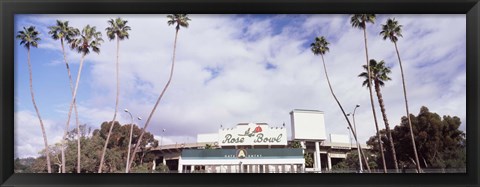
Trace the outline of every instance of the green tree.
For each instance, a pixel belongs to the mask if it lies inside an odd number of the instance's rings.
[[[30,173],[32,172],[30,168],[32,168],[31,167],[35,161],[35,158],[31,157],[25,158],[18,158],[18,157],[14,159],[14,173]]]
[[[47,172],[46,156],[42,155],[40,157],[36,158],[34,163],[31,165],[30,170],[34,173],[47,173],[48,171]]]
[[[81,144],[83,148],[82,157],[82,168],[81,173],[96,173],[98,170],[99,163],[102,147],[105,141],[106,140],[102,138],[97,134],[94,135],[93,132],[91,136],[81,136]],[[71,145],[72,147],[70,148],[74,148],[75,145]]]
[[[353,150],[347,153],[347,157],[343,160],[335,165],[331,166],[333,171],[337,170],[359,170],[360,166],[359,167],[358,155],[358,151],[353,151]],[[365,154],[367,158],[369,168],[376,169],[378,165],[376,164],[376,160],[374,156],[370,151],[366,150],[361,154],[365,153]]]
[[[168,173],[169,171],[169,170],[168,166],[163,163],[161,163],[157,166],[156,171],[157,171],[161,173]]]
[[[15,159],[14,166],[15,169],[15,173],[30,173],[34,172],[31,170],[33,164],[35,163],[36,159],[32,157],[28,157],[26,158],[19,158]],[[43,165],[46,169],[45,164],[43,164]]]
[[[352,26],[352,27],[357,28],[363,30],[364,36],[365,49],[366,59],[366,65],[368,69],[367,72],[370,74],[371,70],[370,69],[369,63],[367,41],[366,28],[368,23],[370,23],[374,24],[376,18],[376,14],[353,14],[351,17],[350,22]],[[378,124],[374,105],[372,89],[370,85],[371,84],[370,75],[368,76],[369,79],[368,84],[370,99],[371,106],[375,125],[377,134],[377,139],[381,150],[383,150],[383,146],[381,143]],[[387,171],[385,164],[385,159],[384,152],[380,151],[383,163],[384,169],[385,174]]]
[[[110,26],[106,28],[108,39],[112,40],[116,39],[117,44],[116,59],[116,83],[117,81],[116,87],[117,91],[116,92],[115,109],[114,114],[107,137],[106,141],[107,143],[108,142],[112,132],[113,127],[113,123],[115,120],[117,115],[119,98],[119,54],[120,40],[128,39],[129,35],[128,31],[132,30],[131,29],[130,27],[126,25],[128,21],[127,20],[123,20],[120,18],[115,18],[117,19],[112,19],[108,21],[109,25]],[[107,146],[106,142],[103,149],[99,168],[98,173],[102,173],[103,164]]]
[[[325,74],[330,91],[335,100],[342,112],[351,130],[353,135],[354,135],[355,140],[357,140],[357,136],[355,131],[354,131],[350,122],[342,106],[336,96],[332,88],[328,75],[324,59],[324,55],[329,51],[329,47],[327,46],[331,43],[329,43],[324,36],[320,36],[322,37],[316,37],[314,42],[309,46],[311,46],[311,50],[314,55],[320,55],[322,59]],[[367,164],[367,168],[369,172],[371,170],[370,169]]]
[[[302,148],[300,141],[293,141],[290,143],[290,147],[293,148]]]
[[[21,171],[26,169],[24,165],[20,163],[20,159],[17,157],[14,161],[14,169],[15,173],[21,172]]]
[[[390,68],[386,66],[383,60],[377,63],[377,60],[371,59],[369,64],[370,68],[370,74],[371,76],[369,80],[367,72],[363,72],[358,76],[366,79],[363,83],[363,86],[369,86],[368,81],[371,80],[373,81],[378,100],[381,110],[386,131],[388,139],[390,146],[391,153],[393,160],[393,164],[397,172],[399,172],[398,164],[395,151],[394,144],[391,134],[391,132],[388,120],[386,113],[385,105],[381,91],[380,87],[384,86],[386,82],[392,79],[388,76],[391,72]],[[363,64],[363,68],[367,71],[367,66]]]
[[[79,128],[69,131],[67,137],[67,144],[65,154],[66,152],[66,173],[92,173],[96,170],[91,170],[92,157],[91,154],[97,152],[101,147],[96,145],[97,141],[89,137],[91,129],[85,124],[79,126]],[[79,171],[74,168],[78,168],[78,163],[73,159],[76,157],[74,149],[78,149],[76,142],[80,141],[80,146],[83,147],[81,155],[82,169]],[[94,163],[98,163],[97,158]]]
[[[103,122],[100,128],[95,130],[91,133],[86,124],[80,126],[80,130],[79,134],[76,128],[68,132],[65,149],[66,163],[66,173],[79,173],[76,169],[77,165],[76,158],[77,141],[76,138],[80,136],[82,149],[81,156],[82,167],[80,173],[97,173],[100,161],[100,157],[102,153],[102,149],[109,131],[110,122]],[[102,171],[109,173],[119,173],[125,170],[125,166],[124,161],[127,156],[126,151],[128,147],[128,141],[130,128],[130,124],[121,126],[118,122],[115,122],[108,145],[107,153],[105,156],[105,162]],[[144,136],[145,140],[140,146],[140,151],[136,153],[140,155],[132,165],[132,168],[139,167],[144,162],[151,165],[154,159],[156,159],[155,154],[149,150],[158,146],[158,142],[151,133],[146,132]],[[60,151],[62,144],[57,142],[54,146],[50,146],[50,156],[58,166],[58,170],[61,168]],[[30,166],[31,172],[37,172],[41,173],[46,172],[45,162],[45,156],[35,159],[35,163]],[[142,130],[135,125],[133,127],[133,140],[137,141]],[[41,155],[45,155],[45,148],[41,153]],[[38,164],[44,164],[43,167]]]
[[[167,24],[170,25],[176,25],[175,29],[176,29],[174,42],[173,53],[172,62],[169,79],[168,80],[165,86],[157,100],[145,124],[139,139],[139,142],[141,142],[145,131],[146,130],[155,111],[158,105],[169,85],[172,79],[174,69],[176,48],[178,33],[181,27],[188,28],[189,24],[190,18],[188,18],[187,14],[174,14],[170,15],[167,15],[168,20]],[[129,163],[130,166],[127,167],[131,168],[132,161],[135,159],[135,154],[133,154]],[[135,152],[137,151],[140,144],[138,142],[134,149],[134,153]]]
[[[64,41],[65,39],[69,45],[75,37],[79,35],[79,31],[77,28],[71,27],[69,26],[69,22],[67,21],[63,21],[57,20],[55,26],[50,26],[49,29],[50,29],[49,33],[54,40],[60,40],[64,61],[65,62],[71,90],[73,96],[74,89],[73,87],[73,83],[69,66],[66,56],[64,45]],[[79,173],[81,167],[80,160],[81,160],[80,155],[81,150],[80,141],[77,142],[78,147],[77,154],[77,170]],[[75,115],[77,129],[78,129],[80,124],[79,125],[78,113],[76,103],[74,100],[73,104]],[[63,140],[67,134],[69,127],[69,123],[67,123],[66,126],[64,135]],[[65,172],[65,170],[63,167],[62,171]],[[64,157],[61,158],[64,159]]]
[[[129,135],[131,124],[121,126],[117,121],[114,124],[110,139],[109,140],[107,146],[107,154],[105,154],[105,163],[102,169],[103,171],[107,171],[108,173],[119,172],[126,169],[125,168],[124,160],[128,157],[127,152],[129,141]],[[144,139],[139,146],[140,147],[139,151],[132,153],[132,156],[139,153],[140,157],[132,161],[132,168],[137,165],[141,165],[144,161],[147,162],[153,162],[153,153],[149,153],[150,149],[158,146],[158,140],[155,140],[153,134],[146,132],[144,135]],[[93,137],[96,137],[100,139],[103,145],[105,144],[108,134],[110,126],[110,122],[103,122],[100,129],[94,130]],[[133,129],[132,142],[138,142],[140,135],[142,131],[137,125],[133,125]],[[100,156],[101,152],[97,155]]]
[[[338,163],[332,166],[332,170],[334,171],[336,170],[338,171],[347,170],[354,169],[352,168],[348,165],[347,164],[346,162],[342,161],[343,162],[338,162]]]
[[[86,55],[90,53],[90,49],[91,50],[97,53],[100,53],[100,46],[103,41],[101,33],[96,31],[96,27],[88,25],[84,27],[79,35],[81,37],[73,38],[69,46],[73,49],[77,50],[77,52],[82,54],[80,65],[78,71],[74,90],[71,103],[70,104],[68,116],[66,126],[69,124],[73,105],[76,101],[76,97],[83,67],[84,60]],[[65,161],[64,154],[62,154],[62,167],[66,171],[65,165]]]
[[[412,128],[412,123],[410,118],[409,111],[407,95],[405,80],[403,68],[397,45],[398,37],[403,37],[402,34],[402,25],[399,25],[397,21],[393,18],[394,19],[388,19],[385,25],[382,25],[382,30],[379,35],[382,35],[384,40],[389,39],[390,39],[390,41],[394,43],[395,49],[397,54],[398,60],[400,66],[402,81],[404,97],[405,104],[406,114],[408,121],[410,131],[411,141],[412,146],[416,163],[419,163],[419,159],[416,145]],[[419,164],[416,165],[417,169],[417,172],[421,172],[421,168]]]
[[[54,170],[55,171],[59,171],[56,173],[62,173],[62,166],[61,155],[61,151],[63,146],[62,142],[58,142],[60,143],[56,143],[53,145],[49,145],[49,150],[48,148],[49,154],[48,153],[49,157],[52,159],[52,163],[55,165],[52,167]],[[41,155],[46,155],[46,149],[42,149],[39,153]],[[47,168],[38,168],[42,170],[42,171],[46,169]],[[43,162],[45,162],[45,160],[40,160]]]
[[[308,167],[313,167],[314,162],[313,157],[312,158],[313,153],[309,153],[305,151],[304,156],[305,162],[305,166]],[[292,148],[302,148],[301,142],[299,141],[294,141],[290,143],[289,147]]]
[[[213,149],[213,146],[210,144],[206,144],[205,147],[205,149]]]
[[[313,153],[311,153],[305,152],[304,155],[305,163],[305,167],[313,167],[314,162],[312,154],[313,156]]]
[[[341,162],[345,162],[349,169],[350,168],[354,168],[357,170],[359,170],[358,153],[357,151],[350,151],[347,155],[346,159],[343,161]],[[363,152],[367,155],[368,166],[371,168],[377,168],[377,164],[376,164],[375,160],[370,151],[367,150]]]
[[[80,135],[76,133],[79,128],[71,130],[67,134],[67,136],[64,142],[61,141],[49,146],[49,155],[52,159],[52,161],[55,165],[53,170],[58,170],[58,173],[62,173],[62,159],[61,161],[62,155],[61,153],[64,149],[66,166],[65,169],[65,173],[73,173],[77,172],[78,174],[77,167],[77,160],[76,162],[77,154],[77,145],[76,136],[82,138],[81,144],[83,148],[88,146],[85,146],[91,144],[86,144],[85,137],[83,131]],[[31,170],[33,172],[43,172],[44,168],[39,167],[34,169],[32,165]],[[45,162],[43,157],[40,157],[35,160],[40,163],[44,163]],[[86,158],[85,154],[81,154],[82,161],[80,162],[84,163],[86,162]],[[45,155],[46,151],[44,149],[39,152],[40,155]],[[82,130],[86,129],[86,125],[80,125],[80,129]],[[87,151],[88,152],[92,151],[89,148]],[[81,172],[86,170],[82,168]]]
[[[77,142],[76,138],[80,138],[81,145],[83,148],[81,154],[81,159],[82,167],[80,173],[92,173],[96,172],[96,168],[98,167],[99,159],[98,160],[99,151],[103,142],[101,139],[90,136],[89,135],[90,128],[87,129],[87,125],[85,124],[80,126],[80,133],[78,133],[78,128],[72,130],[68,132],[65,145],[63,149],[65,149],[65,153],[66,173],[78,173],[77,169],[77,161],[76,163],[77,153]],[[60,174],[62,172],[61,167],[62,164],[61,159],[61,150],[63,146],[61,142],[51,145],[49,149],[51,158],[53,158],[57,170]],[[40,167],[39,163],[44,163],[46,157],[42,156],[35,159],[35,163],[31,167],[32,172],[40,173],[44,172],[45,168]],[[44,155],[45,153],[45,149],[39,154]]]
[[[30,91],[32,102],[38,118],[39,120],[42,133],[44,142],[45,149],[49,150],[48,149],[48,142],[43,122],[40,115],[38,107],[37,107],[34,95],[33,86],[33,78],[31,65],[30,58],[30,51],[31,47],[38,47],[38,43],[41,39],[38,36],[40,33],[36,30],[34,26],[31,26],[27,28],[23,27],[23,31],[19,31],[17,36],[16,37],[16,38],[21,40],[19,45],[23,45],[27,50],[27,60],[29,72],[29,77],[30,77],[29,81]],[[48,154],[46,156],[47,167],[48,173],[51,173],[51,167],[50,158]]]
[[[395,127],[392,132],[392,136],[395,142],[395,148],[399,154],[397,157],[401,165],[406,165],[409,167],[415,167],[419,165],[423,168],[438,168],[442,169],[449,168],[466,168],[465,139],[465,133],[458,129],[461,123],[460,119],[455,116],[453,117],[446,115],[442,117],[436,113],[430,112],[428,108],[423,106],[417,116],[412,115],[410,116],[414,133],[419,135],[415,138],[415,142],[418,147],[418,154],[421,159],[419,164],[416,163],[414,159],[414,153],[410,145],[410,131],[407,117],[402,117],[401,124]],[[374,137],[371,137],[367,143],[372,146],[374,152],[378,152],[378,147],[374,143]],[[386,131],[382,129],[382,141],[387,142]]]
[[[149,164],[147,163],[143,163],[145,164],[142,164],[132,167],[131,172],[134,173],[151,173],[151,168],[153,167]]]

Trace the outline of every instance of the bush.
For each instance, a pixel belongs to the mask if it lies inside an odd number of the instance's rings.
[[[131,172],[132,173],[151,173],[151,167],[149,167],[149,164],[145,163],[144,164],[135,166],[136,167],[132,167]]]
[[[168,165],[167,167],[165,164],[161,163],[156,167],[156,171],[162,173],[168,173],[169,171]]]

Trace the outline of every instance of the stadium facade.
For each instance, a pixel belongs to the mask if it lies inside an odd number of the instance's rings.
[[[341,135],[331,134],[327,140],[323,111],[314,110],[302,110],[296,109],[290,112],[291,122],[291,139],[287,140],[287,129],[284,124],[280,126],[272,126],[266,123],[240,123],[229,128],[220,128],[218,132],[206,134],[197,134],[197,143],[164,145],[149,150],[155,154],[154,166],[160,163],[167,165],[170,171],[182,173],[198,172],[217,173],[290,173],[319,172],[331,170],[333,165],[345,159],[350,151],[357,148],[356,144],[352,142],[348,135]],[[305,165],[305,155],[309,155],[313,160],[313,165]],[[295,142],[299,142],[301,146],[292,146]],[[361,146],[366,149],[366,144]]]

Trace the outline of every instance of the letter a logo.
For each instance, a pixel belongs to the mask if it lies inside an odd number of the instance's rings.
[[[237,154],[237,158],[245,158],[247,153],[246,150],[242,149],[240,149],[239,151],[238,149],[236,156]]]

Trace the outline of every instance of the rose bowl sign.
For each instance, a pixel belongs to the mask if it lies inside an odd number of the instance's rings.
[[[219,131],[219,137],[218,144],[221,146],[250,145],[287,145],[287,135],[285,127],[271,127],[265,123],[242,123],[233,128],[221,129]]]

